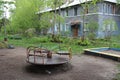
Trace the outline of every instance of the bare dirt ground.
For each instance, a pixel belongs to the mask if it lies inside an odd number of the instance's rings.
[[[36,66],[26,63],[26,52],[25,48],[18,48],[14,49],[0,49],[0,80],[112,80],[112,79],[118,71],[117,67],[116,67],[119,63],[108,59],[92,56],[85,55],[77,56],[73,56],[73,58],[69,64],[60,65],[56,66]]]

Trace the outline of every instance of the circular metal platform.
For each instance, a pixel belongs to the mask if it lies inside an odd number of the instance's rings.
[[[69,62],[69,59],[65,57],[55,54],[52,54],[52,58],[43,57],[39,56],[29,56],[29,58],[27,58],[27,62],[35,65],[55,65],[64,64]]]

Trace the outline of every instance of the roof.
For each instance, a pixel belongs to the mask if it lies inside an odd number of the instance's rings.
[[[93,1],[91,0],[74,0],[73,2],[69,3],[67,2],[60,7],[61,8],[64,8],[76,5],[84,3],[89,1]],[[49,8],[47,8],[42,11],[41,11],[37,13],[41,13],[48,12],[53,10],[55,9]],[[115,3],[117,3],[117,0],[103,0],[105,1]],[[59,9],[59,8],[55,8],[58,9]]]
[[[103,0],[105,1],[115,3],[117,3],[117,0]]]

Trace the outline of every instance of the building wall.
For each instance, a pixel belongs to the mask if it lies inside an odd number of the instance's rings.
[[[104,32],[102,28],[104,25],[105,20],[109,20],[112,19],[113,23],[114,21],[117,26],[117,29],[114,30],[114,28],[112,33],[113,35],[120,34],[120,15],[115,15],[103,14],[99,14],[99,25],[100,27],[99,28],[98,37],[104,37]],[[112,26],[112,22],[110,25]],[[114,27],[114,26],[113,25],[113,27]]]
[[[109,2],[100,2],[95,6],[91,6],[88,10],[88,14],[87,12],[84,16],[85,20],[84,21],[85,23],[89,23],[91,21],[97,22],[99,24],[99,28],[97,33],[97,37],[104,37],[104,33],[101,29],[103,26],[104,20],[109,19],[107,20],[111,19],[116,22],[117,26],[118,26],[118,30],[113,32],[113,34],[120,34],[119,30],[120,32],[120,6]],[[61,15],[64,17],[65,21],[65,22],[61,24],[61,31],[63,35],[65,35],[64,33],[68,32],[70,37],[71,35],[72,37],[71,22],[78,21],[80,21],[79,34],[78,36],[82,36],[83,32],[83,7],[82,9],[81,5],[75,5],[75,6],[64,8],[66,9],[61,9]],[[75,9],[77,6],[77,14],[75,14]]]
[[[72,22],[76,21],[80,21],[80,25],[78,33],[80,34],[77,36],[82,36],[83,32],[83,8],[82,9],[81,5],[77,5],[75,6],[69,7],[63,10],[63,8],[61,13],[64,13],[64,16],[63,16],[65,19],[65,23],[61,24],[67,29],[63,31],[66,31],[64,32],[69,31],[70,35],[68,36],[72,36],[71,23]],[[90,9],[88,9],[88,12],[89,14],[84,15],[85,21],[84,22],[90,22],[88,21],[92,20],[96,22],[98,22],[98,15],[93,13],[99,12],[98,11],[98,7],[97,9],[95,8],[99,5],[97,5],[93,7],[90,7]],[[77,8],[77,14],[75,14],[75,8]],[[68,11],[68,15],[66,15],[67,13]]]
[[[101,2],[103,3],[98,3],[99,9],[99,14],[98,12],[99,19],[98,23],[99,23],[98,38],[101,37],[99,38],[106,36],[104,34],[106,33],[101,29],[105,26],[104,25],[105,20],[109,20],[107,21],[112,20],[113,23],[114,21],[117,26],[117,30],[113,30],[112,35],[120,34],[120,6],[109,2]],[[108,24],[111,25],[112,27],[112,24]]]

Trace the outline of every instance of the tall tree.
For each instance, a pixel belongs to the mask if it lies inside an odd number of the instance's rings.
[[[24,34],[25,30],[26,30],[30,28],[38,28],[40,25],[39,19],[39,15],[37,15],[37,11],[38,12],[43,9],[44,6],[43,1],[44,0],[16,0],[15,6],[16,4],[16,8],[14,12],[14,13],[11,18],[12,20],[10,26],[11,26],[13,30],[19,32],[17,31],[22,31]]]
[[[11,1],[0,0],[0,19],[1,17],[0,24],[0,31],[2,27],[4,30],[4,41],[7,41],[7,35],[6,26],[8,22],[8,21],[7,17],[8,18],[7,14],[6,14],[9,8],[8,9],[8,5],[10,5],[14,3],[15,2]]]
[[[83,34],[81,39],[82,39],[83,42],[85,38],[85,31],[84,30],[86,29],[84,29],[86,25],[85,18],[86,18],[86,14],[89,12],[89,8],[92,6],[96,6],[96,3],[101,0],[90,0],[92,1],[88,0],[79,0],[80,3],[83,3],[79,5],[82,7],[83,10],[82,13],[83,20],[82,18],[83,22],[83,33],[82,31]]]
[[[46,12],[42,14],[41,13],[40,19],[40,23],[41,29],[45,30],[44,29],[46,30],[44,31],[49,30],[47,29],[51,27],[55,25],[54,24],[53,22],[55,13],[53,12]],[[57,14],[56,17],[57,15],[56,19],[56,23],[63,22],[64,20],[62,17]]]
[[[0,15],[1,17],[3,13],[2,6],[3,2],[2,4],[2,0],[0,0]],[[0,32],[2,27],[3,26],[3,22],[1,18],[0,23]]]
[[[61,18],[59,17],[59,22],[58,23],[56,21],[58,16],[57,14],[59,14],[60,17],[60,13],[61,13],[61,7],[60,6],[63,4],[64,0],[49,0],[48,4],[49,3],[49,5],[48,6],[51,7],[54,11],[55,14],[54,14],[54,26],[56,26],[56,24],[58,24],[58,33],[60,33],[60,22],[62,21],[60,20]],[[53,34],[54,34],[54,29],[53,29]],[[58,13],[57,12],[58,11]],[[54,27],[53,27],[54,28]]]

